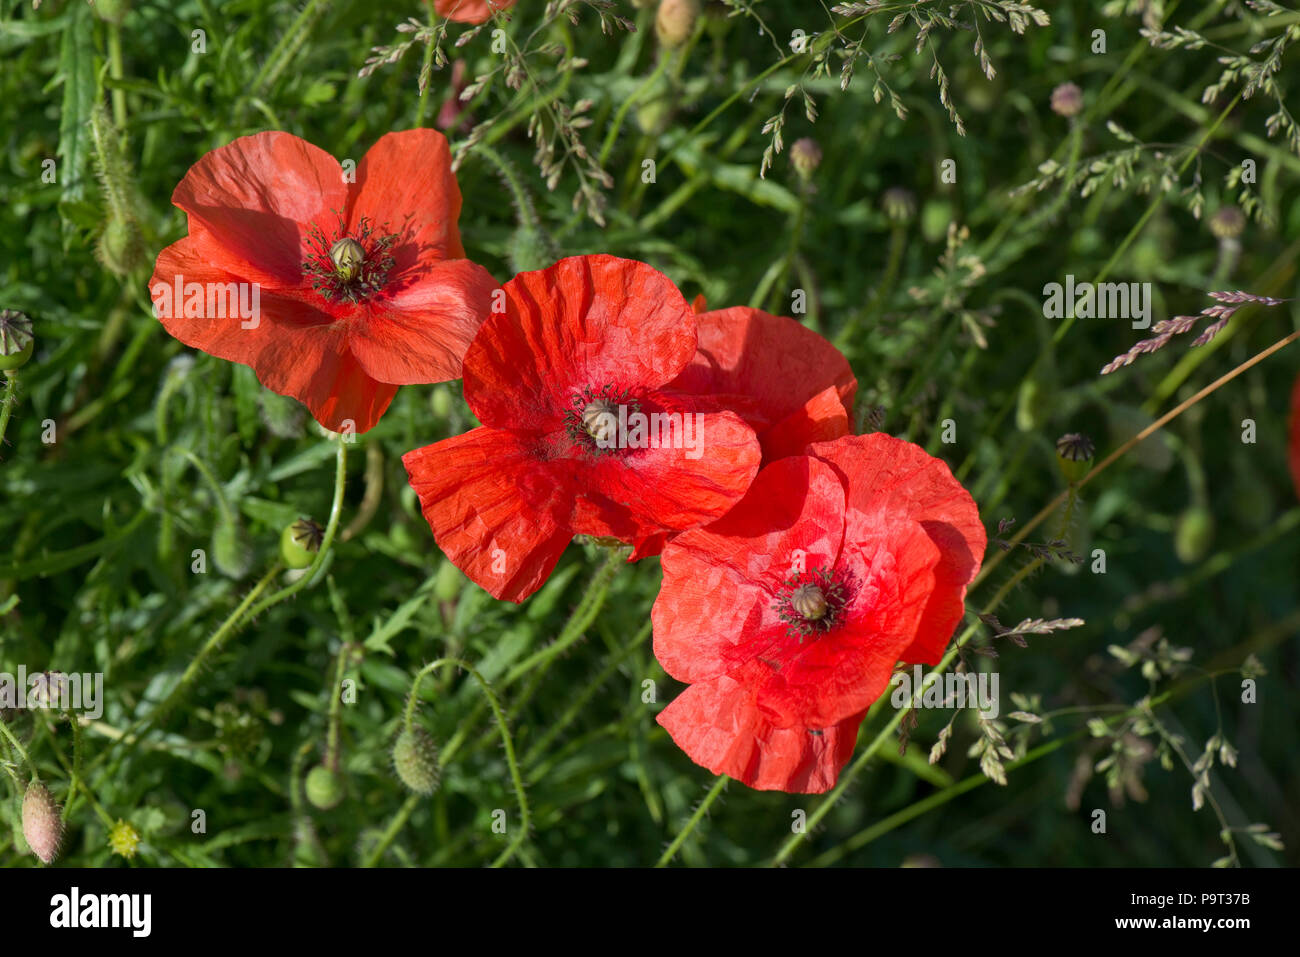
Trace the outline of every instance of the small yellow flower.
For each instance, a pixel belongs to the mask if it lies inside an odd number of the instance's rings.
[[[109,832],[109,846],[114,853],[128,859],[135,857],[141,838],[137,830],[129,822],[119,819]]]

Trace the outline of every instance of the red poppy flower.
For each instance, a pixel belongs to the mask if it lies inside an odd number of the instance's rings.
[[[434,0],[434,8],[439,15],[456,22],[475,24],[485,22],[494,12],[512,8],[517,0]]]
[[[1300,377],[1294,385],[1291,401],[1289,448],[1289,463],[1290,469],[1298,496],[1300,496]]]
[[[978,569],[987,540],[974,503],[943,463],[914,445],[879,433],[813,445],[809,455],[786,457],[763,468],[742,502],[712,526],[679,534],[663,550],[664,581],[652,613],[655,655],[669,674],[690,686],[657,717],[681,748],[699,764],[756,788],[816,793],[830,789],[850,754],[863,713],[885,690],[898,660],[936,664],[962,615],[966,587]]]
[[[171,335],[210,354],[251,366],[265,387],[303,401],[322,426],[341,432],[350,422],[359,433],[373,427],[400,385],[458,379],[464,353],[487,312],[496,283],[485,269],[465,259],[457,226],[461,200],[444,136],[424,129],[384,135],[349,174],[326,152],[290,134],[271,131],[241,138],[200,158],[176,188],[172,202],[188,214],[189,234],[160,253],[150,286],[155,312]]]
[[[763,447],[765,463],[786,455],[802,454],[810,443],[831,440],[849,434],[849,421],[857,383],[846,359],[828,340],[791,318],[772,315],[750,307],[736,307],[698,315],[699,341],[696,355],[673,384],[675,388],[712,396],[722,407],[736,410],[758,433]]]
[[[753,430],[731,411],[701,410],[699,397],[666,388],[696,353],[696,317],[669,278],[643,263],[602,255],[567,258],[545,270],[521,273],[504,285],[503,309],[487,318],[464,360],[464,396],[483,427],[406,454],[404,462],[440,548],[473,580],[497,597],[519,602],[541,586],[574,534],[614,538],[637,545],[665,532],[702,526],[722,515],[743,496],[759,467],[760,449]]]

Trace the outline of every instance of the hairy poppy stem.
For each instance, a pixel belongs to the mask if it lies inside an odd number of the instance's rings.
[[[403,727],[408,730],[413,726],[415,711],[419,703],[419,690],[423,679],[441,667],[452,665],[470,674],[477,682],[494,714],[501,736],[511,779],[519,805],[521,820],[511,841],[491,864],[493,868],[502,867],[515,853],[531,831],[531,814],[511,735],[500,701],[487,680],[469,662],[453,657],[444,657],[431,662],[420,669],[413,680],[403,717]],[[363,867],[375,867],[408,818],[421,796],[414,794],[409,797],[364,862]],[[444,751],[439,759],[439,768],[445,767],[449,759],[449,751]]]
[[[510,685],[531,671],[531,676],[520,693],[514,697],[511,714],[516,716],[532,697],[555,658],[582,637],[602,608],[610,586],[616,573],[625,563],[626,552],[620,548],[612,550],[605,563],[601,565],[593,575],[584,593],[556,640],[511,668],[501,680],[502,688]],[[476,726],[482,707],[482,702],[470,713],[448,743],[444,753],[449,758],[460,749],[471,728]],[[491,737],[490,730],[472,745],[475,750]]]
[[[714,801],[722,792],[731,779],[727,775],[720,775],[704,798],[678,834],[656,863],[655,868],[663,868],[671,861],[687,838],[706,814]]]
[[[118,739],[117,743],[127,742],[133,745],[146,732],[159,724],[167,714],[188,692],[200,673],[205,662],[223,646],[226,641],[248,622],[267,609],[291,596],[311,583],[325,560],[338,528],[341,513],[346,474],[346,451],[348,443],[341,437],[337,439],[335,489],[329,522],[314,560],[292,584],[259,601],[260,597],[285,567],[278,560],[213,633],[183,673],[179,682],[149,715],[139,720]]]
[[[9,728],[4,720],[0,720],[0,731],[9,743],[22,759],[36,779],[39,780],[39,775],[37,774],[36,767],[31,760],[25,748]]]
[[[1016,545],[1045,520],[1073,493],[1085,486],[1116,461],[1151,435],[1230,381],[1271,355],[1300,338],[1300,330],[1279,340],[1239,365],[1172,409],[1131,438],[1096,465],[1076,483],[1064,490],[1050,502],[1009,540],[1012,546]],[[1010,550],[997,552],[984,566],[971,584],[972,589],[980,584],[1002,561]]]
[[[0,399],[0,447],[2,447],[12,411],[17,402],[18,376],[16,370],[6,370],[5,375],[5,386],[3,395]]]

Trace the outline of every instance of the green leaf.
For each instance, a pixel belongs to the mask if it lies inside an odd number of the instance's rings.
[[[84,172],[87,167],[91,136],[89,122],[95,94],[94,73],[95,56],[92,39],[93,24],[88,5],[75,4],[62,39],[59,68],[63,84],[63,97],[60,118],[58,154],[62,162],[59,173],[63,186],[63,202],[80,202],[85,196]]]

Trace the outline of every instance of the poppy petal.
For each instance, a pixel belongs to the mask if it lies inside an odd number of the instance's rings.
[[[811,399],[801,408],[764,431],[760,436],[765,461],[772,461],[789,456],[805,454],[809,445],[820,442],[833,441],[850,433],[849,413],[837,388],[831,385]]]
[[[880,515],[870,532],[851,512],[845,523],[845,541],[838,567],[849,574],[853,596],[847,613],[850,623],[825,635],[798,642],[788,637],[768,659],[774,664],[757,690],[756,704],[776,727],[825,727],[868,707],[887,687],[894,668],[919,625],[935,586],[935,567],[940,559],[939,550],[919,524],[897,515]]]
[[[475,24],[485,22],[494,11],[509,9],[517,0],[434,0],[434,8],[439,15],[455,22]]]
[[[418,280],[361,305],[364,314],[349,324],[348,342],[360,365],[377,380],[397,384],[425,384],[461,378],[463,357],[489,309],[492,292],[499,286],[485,268],[466,259],[428,262]]]
[[[770,635],[786,633],[774,607],[774,594],[769,591],[800,567],[811,569],[834,564],[841,548],[845,489],[831,468],[811,457],[792,457],[764,468],[739,504],[712,526],[678,535],[663,549],[664,581],[652,610],[655,656],[670,675],[684,682],[697,682],[733,670],[767,644]]]
[[[223,319],[187,315],[178,302],[158,317],[170,334],[187,345],[221,358],[251,366],[261,383],[273,391],[301,400],[320,424],[336,432],[351,428],[360,434],[375,426],[396,393],[396,387],[374,381],[349,352],[344,331],[328,316],[296,298],[261,289],[255,318],[245,321],[235,314]],[[180,275],[186,287],[194,283],[212,289],[245,281],[214,264],[189,236],[168,247],[159,255],[150,285],[151,291],[160,291],[159,286],[173,286]],[[155,297],[155,312],[161,301]]]
[[[503,286],[505,311],[489,315],[468,351],[464,362],[465,398],[483,425],[548,432],[558,429],[576,394],[587,388],[658,388],[676,376],[696,351],[695,317],[671,279],[644,263],[603,255],[569,257],[544,270],[520,273]]]
[[[698,351],[672,385],[683,391],[704,394],[745,396],[751,402],[735,406],[760,431],[800,412],[808,401],[826,389],[833,388],[848,416],[858,384],[845,357],[825,338],[790,317],[775,316],[751,307],[734,307],[698,315]]]
[[[641,528],[678,530],[699,527],[720,517],[734,506],[750,487],[759,468],[761,453],[754,431],[733,413],[695,413],[685,410],[678,419],[674,435],[683,436],[683,425],[690,429],[689,441],[661,441],[659,448],[638,448],[599,457],[579,467],[586,471],[589,483],[600,489],[606,499],[631,516]]]
[[[306,248],[303,225],[319,222],[324,229],[336,223],[333,212],[346,209],[348,192],[339,163],[325,151],[291,134],[273,131],[242,137],[204,155],[190,169],[175,190],[171,202],[188,213],[191,232],[200,227],[208,233],[226,261],[221,263],[246,281],[256,281],[269,288],[300,285]]]
[[[752,665],[733,675],[723,675],[691,685],[657,716],[657,722],[667,730],[674,741],[692,760],[716,774],[724,774],[758,790],[776,790],[792,793],[822,793],[834,786],[840,771],[851,757],[865,711],[824,728],[777,728],[755,707],[753,689],[757,675],[748,672],[761,665]]]
[[[952,475],[946,463],[925,453],[917,446],[880,432],[811,446],[810,452],[835,466],[845,479],[849,490],[849,507],[870,514],[881,511],[904,514],[922,525],[943,556],[935,570],[936,586],[913,641],[899,657],[909,663],[937,664],[964,612],[965,590],[978,571],[987,545],[986,533],[972,497]]]
[[[457,227],[462,200],[452,165],[446,137],[431,128],[386,133],[366,153],[356,168],[356,181],[348,211],[348,226],[354,235],[364,216],[381,232],[394,231],[399,235],[399,245],[411,245],[421,258],[431,256],[438,260],[464,259],[465,254]]]
[[[548,577],[574,534],[561,521],[565,495],[537,462],[534,451],[523,438],[508,432],[482,427],[405,454],[403,461],[425,517],[441,550],[472,580],[498,599],[520,602],[537,590]]]

